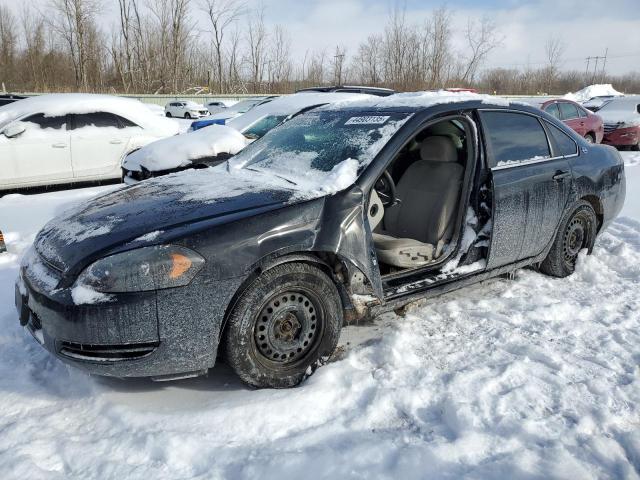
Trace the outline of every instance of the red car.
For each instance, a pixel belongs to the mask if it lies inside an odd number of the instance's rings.
[[[606,132],[603,143],[615,146],[621,148],[629,148],[633,150],[640,150],[640,95],[628,95],[630,96],[618,97],[610,100],[600,107],[598,114],[604,119]]]
[[[591,112],[575,102],[564,99],[553,99],[545,102],[540,105],[541,109],[562,121],[570,128],[586,139],[589,143],[601,143],[604,135],[604,127],[602,117]]]

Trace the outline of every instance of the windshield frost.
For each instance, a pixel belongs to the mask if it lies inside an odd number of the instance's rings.
[[[305,114],[295,118],[272,130],[259,141],[246,148],[229,162],[231,169],[245,169],[271,173],[296,184],[306,184],[310,177],[317,178],[319,174],[327,174],[333,171],[338,165],[347,160],[360,171],[368,164],[389,140],[408,119],[411,114],[403,113],[392,113],[376,114],[339,111],[318,111]]]

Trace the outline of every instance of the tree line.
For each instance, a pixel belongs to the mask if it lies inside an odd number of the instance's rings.
[[[463,30],[453,30],[453,10],[441,6],[419,22],[409,21],[403,8],[394,8],[380,32],[369,36],[357,45],[343,45],[308,51],[300,58],[292,54],[292,37],[284,25],[267,26],[264,5],[251,7],[241,0],[117,0],[117,23],[105,27],[104,0],[50,0],[41,11],[25,3],[17,13],[0,4],[0,86],[9,91],[47,92],[56,91],[193,94],[288,93],[304,87],[331,84],[358,84],[389,87],[402,91],[455,87],[473,87],[486,92],[502,94],[563,93],[576,90],[594,81],[613,83],[622,91],[640,91],[640,75],[636,73],[611,78],[601,71],[598,75],[562,70],[564,45],[559,38],[550,38],[545,45],[546,63],[534,69],[484,68],[492,53],[506,41],[492,20],[487,17],[468,20]]]

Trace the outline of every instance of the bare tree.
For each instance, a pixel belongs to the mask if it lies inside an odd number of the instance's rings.
[[[335,85],[342,85],[344,80],[343,74],[345,62],[346,52],[346,46],[336,46],[334,57],[333,66],[333,77]]]
[[[207,15],[212,30],[211,31],[214,55],[214,62],[216,66],[217,79],[218,83],[218,91],[223,94],[225,90],[224,81],[224,68],[223,47],[225,35],[229,27],[239,19],[244,13],[245,5],[238,0],[201,0],[202,9]]]
[[[270,90],[273,91],[275,84],[289,83],[291,79],[292,65],[290,55],[290,48],[291,40],[289,35],[285,28],[280,25],[276,25],[271,36],[272,40],[268,64],[268,71]]]
[[[478,22],[469,18],[465,33],[466,39],[470,54],[466,61],[466,65],[461,76],[461,81],[465,84],[473,82],[478,71],[488,55],[492,51],[502,43],[502,39],[497,33],[495,23],[488,17],[484,17]]]
[[[15,27],[15,19],[8,7],[0,5],[0,72],[2,72],[0,76],[0,82],[9,81],[14,74],[15,58],[17,51],[17,31]],[[0,87],[2,87],[1,82]]]
[[[556,79],[558,74],[560,62],[565,48],[563,41],[558,37],[550,37],[545,43],[545,52],[547,64],[544,73],[546,91],[550,91],[552,84]]]
[[[263,4],[260,4],[255,12],[249,15],[247,25],[247,39],[246,37],[248,52],[247,56],[249,67],[251,88],[253,92],[258,92],[265,72],[266,46],[268,37],[264,22],[264,18],[265,8]]]
[[[47,17],[51,26],[67,44],[74,69],[76,83],[76,87],[84,91],[88,90],[88,76],[89,62],[96,59],[90,57],[91,44],[96,32],[95,17],[101,6],[100,0],[49,0],[53,15]]]

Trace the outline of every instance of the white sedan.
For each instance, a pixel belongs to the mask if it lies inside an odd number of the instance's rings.
[[[28,98],[0,108],[0,191],[34,186],[115,179],[121,176],[121,161],[128,153],[156,140],[177,134],[179,130],[178,122],[154,115],[141,101],[105,95],[77,94],[53,94]]]
[[[174,101],[168,103],[165,107],[165,115],[168,117],[178,117],[187,119],[198,118],[209,115],[209,110],[202,105],[189,101]]]

